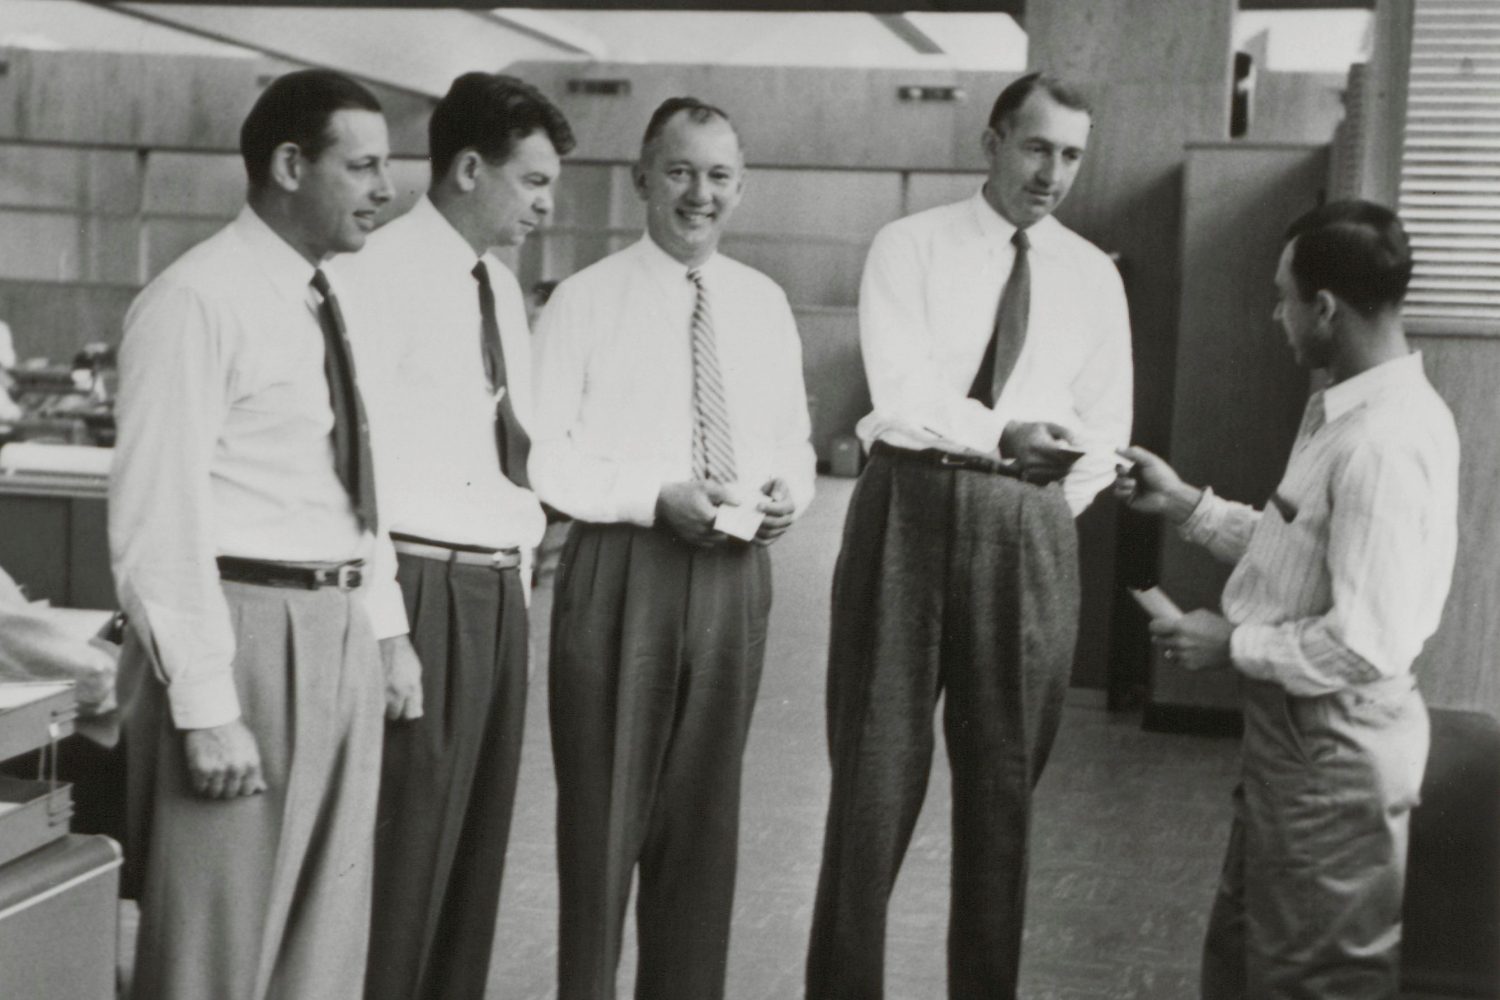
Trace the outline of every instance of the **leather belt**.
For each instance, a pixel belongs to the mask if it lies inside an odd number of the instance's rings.
[[[515,547],[496,550],[477,546],[451,544],[392,533],[391,538],[395,551],[402,554],[457,564],[483,566],[500,571],[520,568],[523,560],[520,549]]]
[[[916,449],[901,448],[878,439],[871,447],[871,455],[881,454],[899,460],[918,462],[944,468],[966,470],[1023,479],[1023,473],[1018,463],[1003,460],[976,452],[972,454],[957,453],[938,448]]]
[[[329,587],[345,592],[353,591],[363,584],[364,561],[358,559],[340,563],[291,563],[230,556],[219,556],[217,562],[221,579],[226,581],[296,589],[314,590]]]

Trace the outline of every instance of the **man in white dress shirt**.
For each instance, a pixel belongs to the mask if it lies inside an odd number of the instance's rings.
[[[995,102],[983,140],[990,173],[976,196],[892,222],[877,234],[864,269],[859,306],[861,348],[875,409],[856,428],[871,457],[853,495],[833,588],[827,708],[833,785],[807,968],[808,1000],[881,997],[887,903],[925,794],[934,742],[933,715],[940,692],[953,782],[953,874],[948,959],[950,997],[1013,997],[1019,963],[1031,794],[1057,729],[1075,646],[1079,596],[1074,519],[1112,479],[1113,449],[1129,439],[1132,389],[1129,321],[1121,281],[1109,257],[1051,217],[1081,166],[1093,119],[1080,95],[1058,80],[1032,73],[1007,87]]]
[[[534,88],[513,77],[475,72],[459,76],[431,114],[429,127],[432,180],[427,196],[372,237],[363,253],[347,257],[348,312],[371,403],[386,519],[399,561],[399,580],[421,669],[405,691],[393,691],[385,740],[367,998],[484,1000],[522,742],[528,667],[527,593],[531,557],[547,521],[525,475],[532,399],[530,335],[520,285],[488,248],[519,246],[551,213],[553,185],[574,138],[562,113]]]
[[[1229,846],[1203,952],[1202,995],[1207,1000],[1377,1000],[1396,997],[1409,812],[1417,802],[1429,744],[1428,718],[1410,666],[1442,615],[1455,559],[1459,445],[1452,414],[1427,380],[1403,333],[1401,306],[1413,265],[1404,229],[1389,208],[1350,200],[1322,206],[1292,224],[1276,271],[1277,316],[1300,366],[1327,370],[1332,384],[1310,398],[1284,477],[1262,511],[1186,485],[1165,462],[1141,448],[1121,451],[1136,465],[1118,478],[1117,493],[1135,509],[1164,516],[1182,535],[1235,566],[1222,597],[1223,614],[1203,609],[1151,627],[1166,656],[1193,670],[1231,667],[1241,675],[1244,717],[1242,763]]]
[[[715,1000],[723,995],[736,862],[741,761],[762,667],[771,586],[768,546],[783,534],[813,495],[814,469],[797,329],[783,292],[767,277],[716,252],[724,226],[740,199],[745,175],[739,138],[725,113],[691,98],[672,98],[657,109],[646,130],[633,181],[648,213],[646,236],[559,284],[539,322],[540,361],[532,477],[541,498],[575,519],[558,570],[550,675],[552,738],[557,779],[560,897],[559,1000],[608,1000],[614,996],[622,927],[633,874],[639,865],[637,920],[639,948],[636,995],[654,1000]],[[734,539],[715,518],[736,511],[752,522]]]
[[[381,732],[382,651],[391,664],[413,656],[395,582],[360,586],[379,526],[365,419],[336,296],[319,264],[333,253],[359,250],[391,194],[386,126],[374,96],[353,80],[323,69],[281,76],[263,92],[241,127],[241,150],[249,179],[248,204],[231,224],[178,259],[143,291],[129,311],[120,354],[119,433],[110,488],[110,542],[117,585],[130,625],[120,671],[127,698],[132,861],[144,864],[134,995],[157,1000],[359,999],[365,959]]]
[[[380,755],[381,655],[392,665],[413,658],[396,583],[361,585],[380,525],[365,413],[337,298],[320,264],[332,254],[360,249],[391,194],[386,121],[370,91],[338,73],[312,68],[277,78],[258,99],[239,132],[250,202],[230,224],[176,260],[131,305],[120,350],[119,432],[110,487],[110,543],[118,592],[131,623],[120,678],[129,670],[130,848],[144,868],[134,996],[169,1000],[359,998],[363,987]]]

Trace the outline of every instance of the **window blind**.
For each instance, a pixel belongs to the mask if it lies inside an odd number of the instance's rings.
[[[1400,211],[1412,240],[1415,266],[1406,306],[1407,317],[1460,321],[1467,327],[1476,323],[1500,335],[1500,0],[1416,0],[1414,11],[1410,72],[1400,186]]]

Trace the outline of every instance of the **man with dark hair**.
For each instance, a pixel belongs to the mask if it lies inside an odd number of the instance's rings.
[[[1112,479],[1112,449],[1129,440],[1132,389],[1129,321],[1121,281],[1107,255],[1051,218],[1080,169],[1092,116],[1066,84],[1033,73],[1004,89],[982,141],[990,172],[982,189],[969,199],[895,221],[879,231],[870,250],[860,291],[860,340],[874,408],[856,428],[871,458],[853,493],[833,586],[827,710],[833,782],[807,969],[808,1000],[881,997],[887,903],[925,795],[934,741],[933,715],[940,693],[953,780],[953,872],[947,984],[950,997],[1013,997],[1019,964],[1031,795],[1056,733],[1073,657],[1078,615],[1078,571],[1074,519]]]
[[[550,681],[552,735],[558,787],[558,861],[560,885],[559,1000],[613,999],[625,907],[639,865],[637,996],[657,1000],[716,1000],[723,995],[735,876],[742,757],[762,667],[771,591],[768,547],[786,531],[813,495],[814,467],[797,329],[783,292],[763,275],[716,252],[721,234],[743,191],[745,166],[738,137],[724,112],[694,99],[674,99],[654,115],[632,176],[647,215],[645,238],[560,283],[541,318],[537,429],[530,470],[541,498],[574,519],[557,576]]]
[[[372,554],[380,521],[360,389],[336,295],[321,265],[333,253],[357,251],[391,195],[386,125],[373,94],[336,72],[306,69],[272,81],[245,120],[243,155],[251,182],[247,205],[232,223],[179,258],[139,295],[127,316],[120,356],[119,429],[110,489],[110,539],[116,582],[130,625],[120,670],[127,709],[132,863],[144,865],[134,995],[162,1000],[360,997],[365,959],[380,740],[381,660],[396,667],[412,657],[399,592],[393,583],[362,585],[362,562]]]
[[[1163,460],[1138,447],[1120,451],[1135,464],[1119,476],[1115,492],[1136,510],[1164,516],[1183,536],[1235,566],[1222,597],[1223,614],[1201,609],[1151,627],[1166,656],[1191,669],[1232,668],[1240,674],[1244,717],[1241,773],[1226,859],[1205,942],[1201,991],[1206,1000],[1372,1000],[1396,997],[1409,811],[1417,802],[1428,749],[1428,721],[1410,666],[1441,618],[1455,559],[1459,447],[1452,415],[1429,383],[1403,332],[1400,306],[1413,267],[1406,235],[1390,209],[1348,200],[1314,210],[1291,227],[1276,271],[1276,316],[1301,367],[1325,369],[1332,383],[1310,399],[1283,478],[1263,512],[1187,485]]]
[[[528,661],[527,599],[532,552],[541,539],[546,520],[526,474],[532,401],[530,338],[522,292],[513,273],[488,251],[516,247],[550,215],[560,159],[575,143],[564,116],[538,90],[511,76],[470,72],[457,78],[432,113],[429,128],[433,173],[427,196],[372,237],[365,251],[347,259],[348,307],[363,372],[372,373],[371,411],[379,452],[386,518],[398,557],[398,577],[421,667],[388,690],[367,998],[481,1000],[485,993],[522,742]]]

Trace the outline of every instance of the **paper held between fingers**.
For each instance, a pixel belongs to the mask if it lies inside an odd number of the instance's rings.
[[[765,513],[751,504],[739,505],[727,503],[718,506],[714,524],[715,530],[743,541],[750,541],[754,539],[765,517]]]
[[[1157,585],[1145,590],[1127,588],[1128,593],[1152,619],[1173,622],[1184,616],[1182,610]]]

